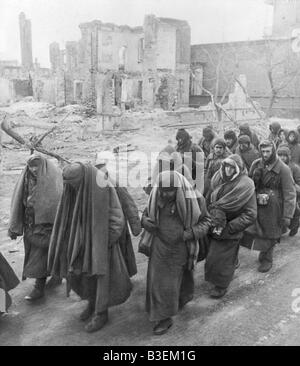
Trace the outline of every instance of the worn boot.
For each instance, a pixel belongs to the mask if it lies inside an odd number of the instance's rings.
[[[44,291],[46,280],[46,278],[38,278],[37,280],[36,278],[35,284],[33,289],[29,295],[25,296],[25,299],[28,301],[34,301],[43,297],[44,297]]]
[[[210,295],[211,298],[215,298],[215,299],[223,297],[226,293],[227,292],[227,288],[223,288],[216,286],[215,287],[211,292]]]
[[[95,310],[95,305],[94,301],[90,300],[88,300],[88,303],[86,307],[82,312],[79,317],[79,318],[81,321],[85,321],[89,319],[93,314]]]
[[[264,273],[268,272],[272,267],[273,259],[273,251],[274,247],[271,247],[271,248],[264,252],[260,252],[259,257],[260,264],[258,268],[258,271]]]
[[[295,236],[297,234],[298,230],[298,228],[292,228],[294,229],[290,230],[289,235],[291,237]]]
[[[47,281],[46,286],[47,289],[51,289],[56,287],[62,284],[62,278],[61,278],[57,276],[51,276],[51,278]]]
[[[153,329],[153,333],[156,335],[160,335],[165,334],[168,330],[173,324],[172,318],[166,318],[156,323]]]
[[[105,311],[100,313],[98,313],[94,314],[93,318],[91,320],[85,327],[86,332],[90,333],[93,332],[100,330],[108,321],[108,310]]]

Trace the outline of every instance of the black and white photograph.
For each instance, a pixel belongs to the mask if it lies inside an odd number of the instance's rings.
[[[0,0],[0,346],[95,346],[99,348],[98,361],[190,361],[200,360],[198,346],[300,346],[300,0]]]

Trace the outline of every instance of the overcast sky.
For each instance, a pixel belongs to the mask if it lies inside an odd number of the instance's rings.
[[[144,14],[153,14],[159,17],[169,17],[187,20],[191,26],[192,44],[242,40],[262,38],[264,27],[270,26],[272,21],[272,7],[265,4],[264,0],[0,0],[0,59],[16,59],[20,61],[20,48],[18,18],[20,12],[25,12],[26,17],[30,19],[32,24],[33,58],[37,57],[42,66],[49,67],[49,54],[48,47],[51,42],[58,41],[63,48],[66,41],[80,39],[79,24],[97,19],[102,21],[132,26],[143,25]]]

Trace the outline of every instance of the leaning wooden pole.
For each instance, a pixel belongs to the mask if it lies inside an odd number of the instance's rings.
[[[66,159],[59,155],[53,152],[51,152],[45,149],[41,146],[41,142],[44,137],[46,137],[46,133],[42,136],[43,138],[36,139],[32,139],[33,141],[28,142],[9,126],[9,123],[7,119],[7,115],[5,115],[1,123],[1,129],[20,144],[25,146],[26,147],[31,151],[35,150],[46,155],[48,155],[55,158],[60,161],[63,161],[67,163],[71,163],[72,162],[67,159]],[[49,130],[52,132],[53,130],[54,129]]]

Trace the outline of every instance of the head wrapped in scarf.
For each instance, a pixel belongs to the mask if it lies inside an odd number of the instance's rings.
[[[75,188],[79,186],[84,175],[84,168],[83,164],[79,163],[72,163],[74,164],[67,165],[63,170],[63,182],[70,185]]]
[[[248,144],[249,147],[251,142],[251,141],[249,136],[247,135],[241,135],[240,137],[239,135],[238,142],[240,144]]]
[[[252,135],[251,130],[249,125],[248,123],[244,123],[239,126],[240,134],[241,135],[248,135],[250,138]]]
[[[288,133],[287,138],[287,142],[290,144],[294,145],[298,143],[299,141],[299,136],[296,130],[290,130]],[[290,139],[290,135],[293,134],[295,135],[295,138],[292,142]]]
[[[245,169],[244,164],[240,156],[236,154],[233,154],[231,155],[222,161],[220,171],[221,176],[223,180],[228,180],[232,181],[245,172]],[[225,169],[226,165],[229,165],[235,169],[235,173],[230,177],[227,177],[225,173]]]
[[[231,130],[227,130],[226,132],[225,130],[224,137],[225,141],[226,139],[230,139],[232,140],[232,144],[233,146],[235,142],[236,144],[237,138],[235,131]]]
[[[182,140],[181,144],[186,144],[190,139],[191,141],[191,137],[188,132],[184,129],[180,129],[177,131],[176,138],[177,142],[180,138]]]
[[[216,145],[219,145],[223,147],[225,150],[226,148],[226,143],[224,139],[222,138],[215,138],[212,144],[213,149]]]
[[[210,142],[217,136],[215,134],[212,127],[210,126],[208,126],[204,128],[202,134],[205,139],[206,140]]]
[[[270,131],[275,135],[278,135],[281,128],[281,127],[280,123],[276,122],[272,122],[269,126]]]
[[[291,154],[290,150],[288,146],[283,145],[279,147],[278,147],[277,151],[277,155],[283,155],[287,157],[288,159],[287,163],[288,165],[291,159]]]
[[[288,130],[286,129],[281,128],[278,133],[278,136],[280,136],[283,132],[286,140],[288,134]]]

